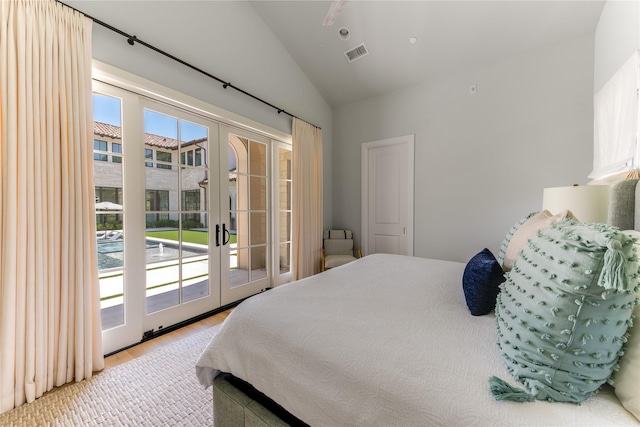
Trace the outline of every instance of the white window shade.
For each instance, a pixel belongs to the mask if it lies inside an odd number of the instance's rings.
[[[634,159],[633,166],[637,168],[637,157],[638,151],[636,146],[638,125],[638,84],[640,63],[638,50],[632,56],[594,97],[594,168],[589,178],[600,179],[612,174],[629,169],[629,163]]]

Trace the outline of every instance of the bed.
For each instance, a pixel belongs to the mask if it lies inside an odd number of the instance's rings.
[[[614,387],[608,384],[597,387],[598,392],[579,404],[536,400],[525,403],[496,399],[489,387],[491,378],[501,378],[513,384],[512,369],[504,359],[504,339],[494,312],[472,316],[461,282],[467,270],[467,263],[382,254],[373,254],[338,268],[254,296],[236,307],[204,351],[196,365],[196,373],[201,384],[213,387],[215,426],[238,425],[385,426],[550,425],[613,426],[640,425],[639,419],[622,405]],[[635,183],[629,182],[611,201],[611,219],[626,230],[634,227]]]

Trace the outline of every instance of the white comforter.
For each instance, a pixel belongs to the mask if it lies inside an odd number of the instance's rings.
[[[461,283],[464,264],[460,263],[391,255],[370,255],[360,260],[315,276],[274,289],[246,300],[232,312],[197,362],[196,372],[201,383],[209,387],[218,371],[228,372],[250,383],[294,415],[312,426],[449,426],[492,425],[579,426],[638,425],[637,420],[621,406],[610,387],[580,405],[541,402],[521,403],[495,401],[489,392],[488,381],[491,374],[510,380],[496,343],[494,316],[472,317],[466,307]]]

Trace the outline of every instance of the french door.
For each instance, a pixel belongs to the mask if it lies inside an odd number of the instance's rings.
[[[230,127],[204,116],[115,87],[94,80],[94,177],[96,192],[96,216],[104,354],[140,341],[143,336],[254,294],[272,286],[274,266],[271,237],[274,224],[270,211],[273,201],[271,172],[272,142],[269,138]]]
[[[227,151],[228,157],[222,160],[225,166],[220,168],[219,178],[222,193],[227,200],[221,200],[228,205],[222,208],[221,245],[224,273],[222,278],[221,301],[223,306],[270,287],[270,234],[269,207],[271,198],[269,169],[269,139],[220,125],[220,133],[226,143],[222,149]]]

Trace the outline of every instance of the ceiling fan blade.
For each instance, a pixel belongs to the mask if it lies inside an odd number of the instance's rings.
[[[331,5],[327,14],[323,22],[323,26],[332,26],[347,0],[334,0]]]

